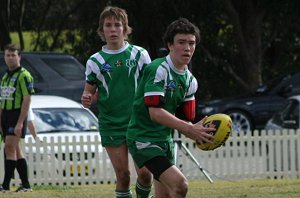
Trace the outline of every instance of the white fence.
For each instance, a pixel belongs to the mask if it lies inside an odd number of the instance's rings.
[[[300,178],[300,154],[299,150],[300,144],[300,130],[296,131],[292,130],[288,131],[254,131],[254,134],[249,133],[239,135],[233,134],[227,141],[225,145],[213,151],[202,151],[195,147],[194,142],[188,139],[181,139],[182,144],[186,146],[192,155],[197,160],[195,164],[188,154],[180,149],[178,151],[177,165],[189,180],[206,180],[201,168],[207,171],[211,179],[215,181],[220,180],[264,179],[296,178]],[[67,185],[90,184],[115,183],[115,177],[113,169],[105,150],[100,145],[99,138],[81,138],[80,142],[76,142],[74,136],[66,139],[59,138],[56,143],[52,138],[49,142],[44,141],[35,143],[31,138],[28,143],[22,145],[25,152],[29,168],[29,178],[32,185]],[[3,148],[0,154],[0,180],[2,181],[4,175]],[[20,181],[17,172],[15,172],[15,177],[12,181],[12,185],[19,185]],[[131,182],[135,183],[136,175],[131,161],[132,178]]]

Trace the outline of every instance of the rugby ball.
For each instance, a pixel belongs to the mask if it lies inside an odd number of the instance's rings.
[[[210,126],[215,127],[216,130],[215,131],[207,132],[214,136],[212,143],[202,143],[196,142],[196,144],[199,149],[208,151],[209,150],[213,150],[223,145],[229,137],[231,133],[232,129],[232,121],[229,115],[223,114],[219,113],[221,114],[214,114],[208,117],[204,123],[203,122],[203,126]]]

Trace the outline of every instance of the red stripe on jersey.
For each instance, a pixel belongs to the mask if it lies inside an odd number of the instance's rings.
[[[189,100],[191,101],[187,101],[183,104],[183,108],[184,114],[185,116],[188,121],[193,121],[195,118],[195,108],[196,104],[195,100]]]
[[[145,96],[144,98],[144,102],[146,106],[160,106],[161,104],[161,96],[159,95],[155,95],[153,96]]]

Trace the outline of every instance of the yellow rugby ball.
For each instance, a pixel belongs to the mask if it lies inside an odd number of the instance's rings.
[[[196,144],[199,149],[208,151],[209,150],[213,150],[219,147],[224,144],[229,137],[231,133],[232,129],[232,121],[229,115],[223,114],[219,113],[221,114],[214,114],[208,117],[204,123],[203,122],[203,126],[210,126],[215,127],[216,130],[214,131],[208,132],[214,136],[212,143],[204,143],[202,144],[198,142],[196,142]]]

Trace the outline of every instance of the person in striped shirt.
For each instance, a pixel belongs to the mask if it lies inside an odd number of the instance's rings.
[[[13,44],[8,44],[4,49],[4,58],[8,69],[3,75],[1,83],[1,105],[0,116],[1,120],[0,131],[4,137],[5,145],[4,152],[5,150],[5,173],[4,178],[0,191],[5,192],[10,189],[9,185],[15,169],[18,171],[23,185],[17,189],[17,192],[23,192],[32,191],[28,180],[27,163],[20,148],[20,139],[25,137],[27,125],[27,117],[31,99],[31,94],[34,94],[33,79],[30,73],[25,68],[20,65],[21,56],[19,47]]]
[[[106,43],[99,52],[97,52],[90,57],[86,64],[86,82],[82,96],[82,105],[85,107],[90,107],[96,91],[98,92],[97,103],[99,113],[98,117],[99,123],[99,128],[102,146],[105,147],[114,169],[116,176],[116,197],[125,198],[132,197],[132,193],[130,189],[130,183],[129,156],[126,138],[127,129],[130,118],[134,96],[139,83],[140,77],[145,66],[151,62],[149,54],[144,48],[128,43],[126,40],[131,32],[131,28],[129,27],[127,14],[125,10],[117,7],[108,6],[101,13],[99,19],[99,26],[97,31],[102,40]],[[152,182],[152,174],[145,168],[140,169],[136,169],[138,177],[136,184],[136,193],[138,198],[144,198],[148,197],[151,190]]]

